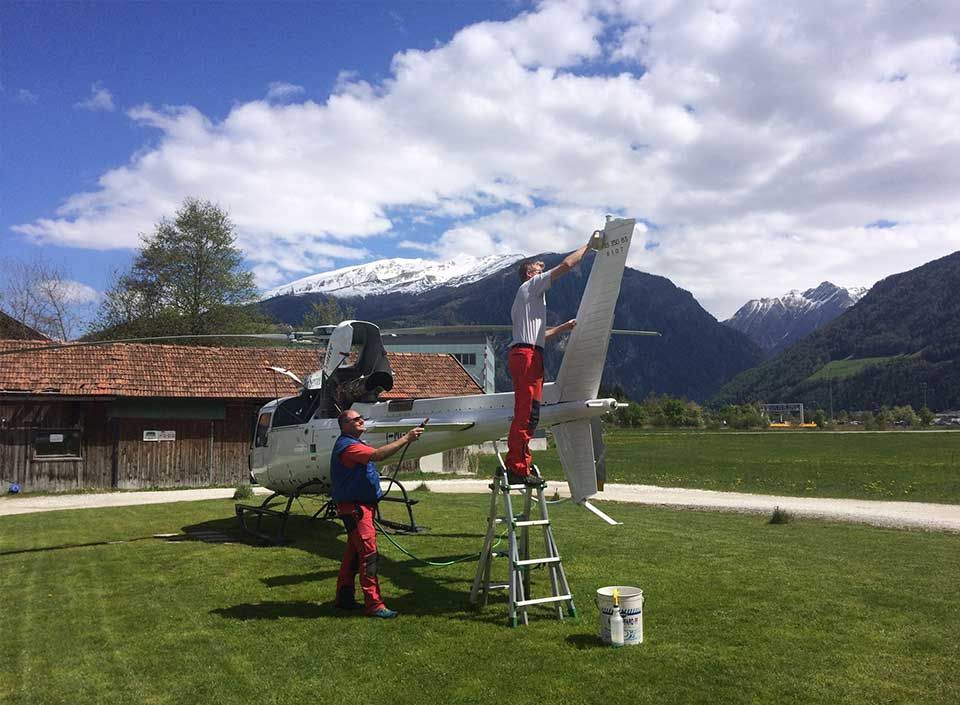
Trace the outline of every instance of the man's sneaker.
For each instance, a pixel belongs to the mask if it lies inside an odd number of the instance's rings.
[[[530,487],[538,487],[543,484],[543,480],[539,477],[533,474],[519,475],[509,471],[507,475],[508,484],[512,486],[517,485],[522,485]]]
[[[381,608],[370,614],[371,617],[386,619],[396,618],[398,616],[398,612],[385,607]]]

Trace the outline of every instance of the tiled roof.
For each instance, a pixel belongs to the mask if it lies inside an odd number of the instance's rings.
[[[0,338],[14,339],[19,340],[34,340],[45,341],[49,340],[46,336],[16,319],[0,311]]]
[[[321,351],[289,348],[236,348],[133,344],[106,345],[13,354],[0,356],[0,393],[41,394],[85,396],[225,398],[268,399],[295,393],[297,388],[290,379],[266,368],[270,366],[289,369],[302,378],[320,367]],[[482,389],[452,356],[417,353],[387,353],[394,375],[394,388],[380,399],[439,397],[482,393]],[[24,341],[0,340],[0,352],[33,345]]]

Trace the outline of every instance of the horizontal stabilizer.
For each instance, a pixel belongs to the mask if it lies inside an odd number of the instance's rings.
[[[423,419],[401,419],[394,421],[381,421],[371,420],[366,425],[366,431],[376,433],[405,433],[422,424]],[[462,431],[474,427],[476,422],[438,422],[430,421],[424,428],[424,432],[437,431]]]

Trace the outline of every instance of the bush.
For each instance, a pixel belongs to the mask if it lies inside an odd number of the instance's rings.
[[[776,506],[772,515],[768,523],[774,525],[785,524],[790,522],[792,518],[786,510],[781,510],[779,506]]]
[[[244,484],[237,487],[233,496],[233,499],[239,501],[248,500],[254,497],[254,493],[252,487],[248,484]]]

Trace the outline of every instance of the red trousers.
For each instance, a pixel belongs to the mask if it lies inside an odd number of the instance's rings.
[[[508,353],[508,367],[512,376],[515,399],[514,416],[508,435],[508,452],[505,462],[508,471],[524,476],[530,472],[531,458],[529,443],[538,424],[543,383],[543,361],[542,352],[534,348],[513,346]]]
[[[373,522],[375,507],[367,504],[343,502],[338,504],[338,513],[348,532],[347,542],[338,576],[337,587],[338,598],[343,597],[341,590],[346,589],[352,594],[355,588],[355,579],[358,572],[360,577],[360,586],[364,596],[364,611],[367,615],[386,607],[381,597],[377,573],[379,555],[376,540],[376,528]]]

